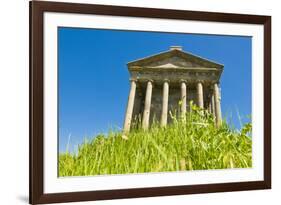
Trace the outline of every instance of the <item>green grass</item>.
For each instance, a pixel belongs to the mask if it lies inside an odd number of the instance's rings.
[[[243,128],[239,131],[231,129],[225,121],[218,129],[215,125],[213,117],[205,111],[203,111],[192,105],[192,111],[186,115],[185,119],[173,118],[173,122],[165,127],[161,127],[156,121],[147,132],[139,128],[135,125],[131,132],[124,137],[121,132],[111,132],[106,136],[100,135],[96,137],[91,141],[86,141],[79,146],[77,153],[71,153],[67,152],[59,154],[59,176],[82,176],[93,175],[116,174],[141,173],[150,172],[163,172],[193,170],[221,169],[232,168],[247,168],[252,166],[252,141],[250,136],[251,132],[251,123],[245,124]]]

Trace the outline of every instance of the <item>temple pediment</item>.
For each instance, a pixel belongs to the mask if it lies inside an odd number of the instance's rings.
[[[182,58],[178,56],[172,56],[165,59],[152,62],[146,65],[145,66],[145,67],[149,67],[154,68],[152,67],[159,68],[188,68],[201,67],[203,66],[195,62],[186,60],[187,59]]]
[[[136,68],[140,69],[144,69],[148,68],[153,69],[153,68],[162,69],[183,69],[210,68],[219,70],[223,70],[223,65],[220,64],[215,62],[187,52],[177,49],[171,49],[171,50],[151,56],[133,61],[128,63],[128,66],[129,70]]]

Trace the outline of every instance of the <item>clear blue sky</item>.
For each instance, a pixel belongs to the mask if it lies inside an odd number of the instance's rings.
[[[151,55],[168,50],[171,45],[181,45],[185,51],[213,60],[224,65],[224,71],[221,78],[222,102],[222,113],[236,128],[240,128],[240,120],[238,119],[237,108],[242,118],[242,123],[247,122],[246,116],[251,114],[251,68],[252,64],[251,59],[251,37],[189,34],[179,34],[152,32],[140,32],[68,28],[59,28],[58,31],[59,99],[59,150],[63,152],[66,148],[70,134],[70,151],[77,148],[77,144],[82,142],[84,138],[90,138],[99,133],[105,133],[110,129],[119,129],[122,127],[129,89],[129,75],[126,64],[128,62]]]

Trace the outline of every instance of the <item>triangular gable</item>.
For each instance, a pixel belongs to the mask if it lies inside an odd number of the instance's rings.
[[[133,61],[128,63],[128,67],[135,67],[135,66],[139,67],[160,68],[194,68],[198,67],[203,68],[213,68],[222,69],[223,65],[192,54],[190,53],[185,52],[181,50],[171,50],[169,51],[168,51],[151,56]]]

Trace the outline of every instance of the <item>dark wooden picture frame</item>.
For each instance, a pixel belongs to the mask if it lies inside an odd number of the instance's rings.
[[[146,197],[189,194],[248,190],[261,189],[271,189],[271,16],[266,16],[233,14],[206,12],[144,8],[109,6],[85,4],[65,3],[49,2],[31,1],[30,4],[30,97],[30,191],[30,204],[36,204],[62,202],[68,202],[98,200],[127,198]],[[43,16],[44,12],[54,12],[103,15],[138,17],[145,17],[163,19],[174,19],[204,21],[217,22],[256,24],[263,25],[264,31],[264,136],[264,180],[259,181],[227,183],[192,185],[127,189],[99,191],[45,194],[43,190],[44,185],[43,176],[43,114],[43,99],[44,95],[43,86],[43,26]]]

